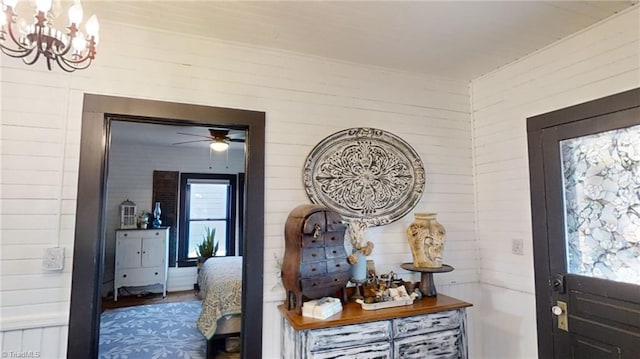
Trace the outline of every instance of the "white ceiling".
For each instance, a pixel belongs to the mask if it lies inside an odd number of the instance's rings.
[[[85,1],[83,5],[87,14],[96,13],[101,20],[129,23],[233,41],[358,63],[467,80],[476,78],[593,24],[637,3],[639,1],[508,1],[498,2],[476,1],[334,1],[330,2],[318,1],[152,1]]]
[[[122,121],[114,121],[111,125],[111,144],[134,144],[152,146],[171,146],[177,149],[182,148],[200,148],[207,149],[211,141],[207,138],[209,135],[208,129],[212,127],[164,125]],[[229,137],[236,139],[245,139],[245,130],[229,130]],[[244,142],[229,142],[229,150],[244,150]]]

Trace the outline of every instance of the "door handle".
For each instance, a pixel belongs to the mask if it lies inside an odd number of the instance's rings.
[[[557,316],[558,322],[558,328],[565,331],[568,331],[568,322],[567,309],[567,305],[565,302],[561,301],[557,301],[557,304],[551,308],[552,313]]]

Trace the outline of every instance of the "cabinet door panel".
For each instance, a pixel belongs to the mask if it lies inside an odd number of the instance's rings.
[[[381,321],[379,322],[374,322],[313,330],[309,331],[307,338],[308,350],[311,352],[323,349],[325,350],[350,347],[383,341],[389,341],[391,337],[391,329],[389,321]]]
[[[116,256],[117,260],[116,267],[121,268],[139,268],[141,265],[141,252],[142,248],[141,243],[141,238],[135,238],[127,237],[129,238],[118,239],[117,246],[117,251]]]
[[[391,346],[387,341],[382,343],[375,343],[362,346],[354,347],[318,352],[313,352],[309,353],[308,358],[313,359],[387,359],[391,358]]]
[[[454,329],[413,336],[394,341],[394,358],[401,359],[457,359],[462,357],[459,348],[459,342],[461,338],[460,330]]]
[[[150,267],[163,266],[165,261],[165,238],[161,237],[157,238],[142,238],[142,267]]]

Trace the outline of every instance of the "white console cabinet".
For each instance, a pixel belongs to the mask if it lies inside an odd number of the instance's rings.
[[[285,305],[278,306],[283,316],[282,359],[444,359],[467,359],[466,307],[472,304],[438,293],[437,297],[424,298],[411,305],[371,311],[362,310],[359,304],[351,302],[343,306],[343,311],[325,320],[304,317],[286,309]]]
[[[161,284],[163,289],[163,296],[166,296],[166,289],[168,269],[168,252],[169,232],[169,228],[155,228],[157,229],[124,230],[116,230],[116,246],[114,292],[114,300],[117,301],[119,288],[127,286],[143,286],[157,284]]]

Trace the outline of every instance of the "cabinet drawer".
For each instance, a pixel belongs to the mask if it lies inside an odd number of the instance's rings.
[[[123,269],[116,270],[116,278],[120,286],[138,286],[159,283],[163,283],[164,279],[164,267],[155,267],[153,268]]]
[[[310,248],[304,248],[302,252],[302,262],[305,263],[320,261],[325,260],[325,248],[321,247],[312,247]]]
[[[448,329],[459,328],[462,320],[460,311],[455,310],[440,312],[418,316],[394,319],[393,324],[394,333],[396,338],[400,338],[419,334],[440,331]]]
[[[401,359],[422,359],[426,358],[437,359],[457,359],[462,357],[459,350],[460,346],[461,334],[460,330],[454,329],[413,336],[394,341],[394,358]]]
[[[343,245],[345,232],[343,231],[339,231],[341,232],[328,232],[324,234],[324,241],[327,246],[338,246]]]
[[[327,259],[336,258],[343,258],[343,259],[347,257],[346,252],[344,248],[344,246],[328,246],[326,247],[325,248],[325,254]]]
[[[336,349],[365,345],[366,344],[380,342],[388,342],[391,337],[391,329],[389,321],[381,321],[366,323],[342,326],[323,329],[309,330],[307,337],[307,352],[325,352]],[[334,358],[328,355],[326,358]],[[321,358],[315,356],[313,358]]]
[[[372,343],[362,346],[336,349],[327,351],[311,352],[307,354],[307,358],[312,359],[387,359],[392,358],[391,353],[391,347],[389,342],[384,342],[380,343]]]
[[[319,276],[314,278],[302,279],[301,284],[302,291],[305,292],[316,289],[333,287],[335,286],[337,291],[342,285],[345,282],[350,278],[350,274],[347,270],[347,272],[338,272],[326,275],[327,276]]]
[[[301,264],[300,275],[303,278],[307,278],[320,275],[323,275],[327,273],[327,262],[312,262],[310,263],[305,263]]]
[[[303,235],[301,240],[302,246],[303,247],[320,247],[324,246],[325,242],[324,239],[324,235],[320,235],[316,237],[312,235]]]
[[[350,270],[350,266],[346,259],[344,258],[339,258],[335,259],[331,259],[326,261],[327,273],[331,273],[348,271]]]

